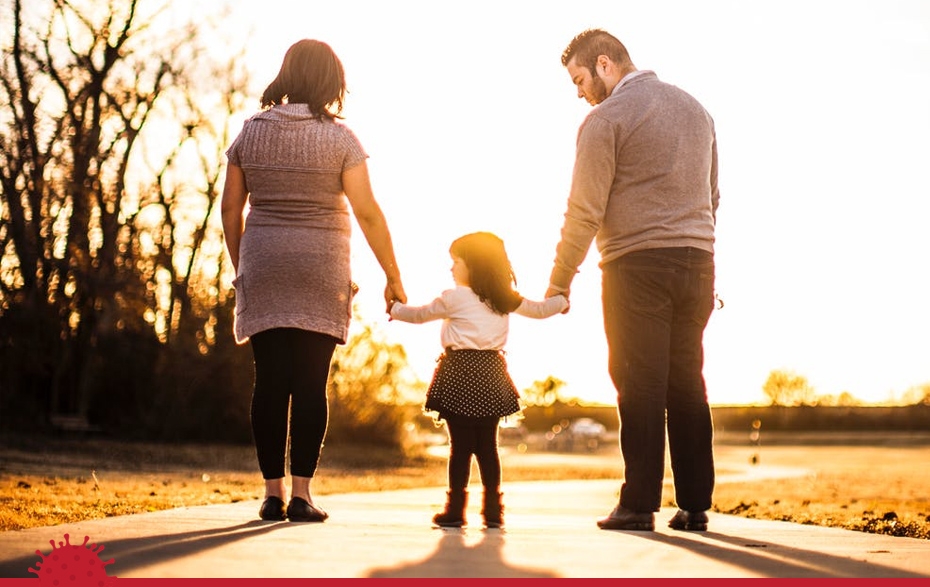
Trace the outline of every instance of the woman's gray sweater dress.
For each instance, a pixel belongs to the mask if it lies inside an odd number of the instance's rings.
[[[342,343],[346,341],[351,314],[352,286],[350,268],[350,218],[341,178],[343,171],[365,161],[367,156],[354,134],[345,125],[325,119],[316,121],[305,104],[282,104],[262,112],[248,120],[227,152],[229,163],[242,168],[249,194],[249,209],[240,246],[240,261],[235,281],[236,295],[235,338],[240,344],[259,331],[282,327],[297,328],[331,335]]]

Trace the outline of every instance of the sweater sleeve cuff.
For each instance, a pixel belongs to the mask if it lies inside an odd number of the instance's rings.
[[[549,289],[556,292],[566,294],[570,291],[570,286],[577,271],[573,271],[563,267],[556,266],[553,270],[550,277]]]

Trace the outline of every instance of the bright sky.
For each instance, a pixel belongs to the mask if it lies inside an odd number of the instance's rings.
[[[577,128],[591,108],[578,97],[558,57],[572,36],[588,27],[606,28],[625,43],[636,65],[693,94],[715,117],[719,147],[721,203],[718,215],[717,288],[727,306],[713,315],[705,336],[705,372],[711,403],[741,404],[762,401],[761,388],[771,369],[786,368],[806,376],[822,395],[847,391],[864,400],[878,401],[930,380],[930,5],[922,0],[740,2],[735,0],[630,2],[579,0],[570,4],[475,0],[460,3],[345,0],[327,4],[284,0],[257,9],[253,1],[233,0],[231,36],[250,29],[247,57],[257,96],[277,72],[286,49],[300,38],[316,38],[331,44],[346,68],[350,94],[343,114],[368,152],[374,190],[389,222],[410,303],[424,304],[452,285],[447,249],[453,238],[475,230],[492,230],[505,240],[523,295],[538,300],[545,292],[569,190]],[[514,315],[507,350],[511,372],[519,389],[551,374],[569,383],[568,394],[612,404],[615,395],[607,374],[597,251],[593,247],[573,285],[571,313],[539,322]],[[405,346],[415,370],[428,381],[440,350],[438,322],[420,326],[387,321],[382,303],[383,276],[359,231],[355,232],[353,268],[362,315]]]

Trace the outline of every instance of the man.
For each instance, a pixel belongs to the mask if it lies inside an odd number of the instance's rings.
[[[595,236],[601,257],[604,320],[609,352],[609,371],[617,392],[625,473],[618,506],[597,524],[603,529],[654,530],[654,513],[660,509],[665,457],[666,423],[678,511],[668,524],[675,530],[705,530],[714,486],[713,431],[703,375],[703,332],[714,305],[714,226],[718,201],[716,140],[713,119],[695,99],[683,91],[659,80],[654,72],[637,70],[621,41],[601,29],[579,33],[561,56],[579,95],[595,107],[580,127],[571,190],[547,295],[566,294]]]

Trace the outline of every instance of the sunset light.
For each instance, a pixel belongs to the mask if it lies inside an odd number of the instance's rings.
[[[231,3],[229,27],[248,41],[245,56],[256,96],[274,74],[285,49],[298,38],[318,38],[330,44],[345,63],[349,90],[344,116],[367,150],[374,189],[390,225],[410,301],[423,304],[452,283],[446,250],[453,237],[474,230],[490,230],[505,239],[523,294],[539,298],[545,291],[571,177],[576,131],[591,107],[579,98],[558,58],[563,47],[582,27],[604,27],[625,40],[635,64],[697,96],[715,118],[719,145],[721,198],[717,230],[717,290],[726,307],[712,316],[706,334],[706,378],[712,403],[737,404],[763,402],[762,386],[771,370],[788,369],[806,376],[819,394],[837,395],[845,391],[865,401],[885,401],[930,380],[930,308],[924,299],[930,288],[926,220],[930,215],[930,181],[923,170],[930,154],[930,10],[920,1],[890,3],[790,2],[773,7],[733,2],[577,3],[570,10],[534,3],[475,2],[453,9],[426,2],[361,2],[292,7],[284,20],[247,2]],[[513,319],[507,357],[519,388],[552,374],[568,383],[567,395],[613,404],[614,392],[607,375],[596,251],[592,249],[573,285],[571,313],[543,322]],[[438,353],[438,330],[387,322],[379,296],[383,285],[375,261],[355,231],[354,266],[361,315],[406,347],[419,376],[428,380]]]
[[[930,65],[929,0],[641,1],[344,0],[340,2],[212,0],[0,0],[0,578],[106,583],[125,578],[881,578],[930,578]]]

